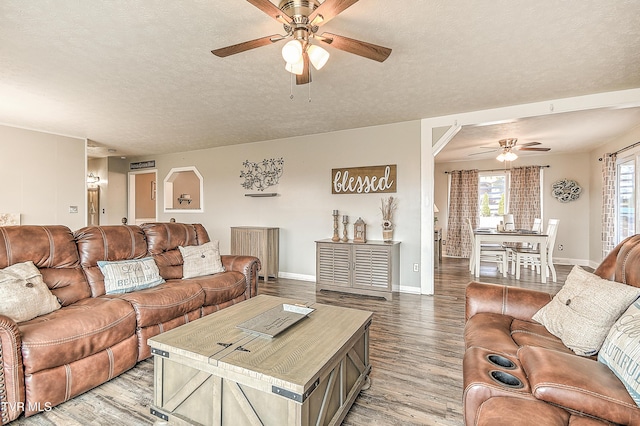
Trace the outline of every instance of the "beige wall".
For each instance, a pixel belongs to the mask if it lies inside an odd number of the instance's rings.
[[[280,227],[280,271],[291,278],[312,279],[315,275],[315,240],[332,237],[333,228],[332,210],[338,209],[341,215],[349,215],[349,236],[353,236],[353,222],[360,216],[367,224],[368,239],[382,240],[380,205],[381,198],[390,194],[332,195],[331,190],[331,168],[397,164],[397,197],[399,201],[394,239],[401,241],[401,283],[403,290],[419,292],[420,274],[413,271],[412,264],[420,262],[420,121],[396,124],[299,137],[196,151],[137,158],[130,161],[156,160],[159,181],[163,181],[172,167],[195,166],[204,178],[203,213],[178,212],[159,213],[159,220],[168,220],[172,217],[181,222],[198,222],[204,224],[211,237],[220,240],[221,252],[230,251],[230,227],[247,225]],[[271,198],[253,198],[244,195],[251,192],[240,186],[243,180],[239,177],[245,160],[254,162],[280,157],[284,158],[284,173],[276,187],[269,188],[264,192],[277,192],[279,196]],[[164,195],[159,191],[159,205],[164,205]]]
[[[559,263],[588,265],[590,259],[589,244],[590,240],[591,202],[590,157],[588,153],[566,155],[522,156],[513,165],[514,167],[528,165],[550,165],[543,171],[543,218],[545,222],[549,219],[560,219],[554,255],[554,259]],[[435,184],[435,202],[441,212],[435,215],[439,218],[439,224],[443,229],[443,235],[446,240],[446,226],[448,210],[448,176],[444,171],[476,169],[482,170],[497,169],[505,166],[494,159],[489,160],[443,163],[436,163]],[[551,196],[551,183],[563,178],[567,178],[577,181],[583,188],[582,194],[578,200],[568,203],[561,203]],[[558,249],[561,244],[563,249]]]
[[[86,140],[0,125],[0,212],[13,213],[21,213],[21,224],[63,224],[74,230],[84,226],[86,222]],[[70,213],[70,206],[77,206],[78,213]]]
[[[122,219],[128,217],[128,201],[127,196],[129,165],[129,160],[125,158],[115,157],[108,157],[108,191],[105,198],[106,202],[103,210],[104,222],[101,217],[101,224],[108,225],[117,225],[122,224]]]

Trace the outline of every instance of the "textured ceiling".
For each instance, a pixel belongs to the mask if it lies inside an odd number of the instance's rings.
[[[518,151],[519,146],[531,142],[540,142],[535,147],[551,148],[550,154],[588,152],[608,141],[613,139],[633,128],[640,126],[640,108],[617,108],[615,109],[599,109],[557,114],[521,119],[515,119],[509,122],[491,125],[464,126],[436,157],[436,162],[447,162],[481,160],[494,158],[500,153],[498,140],[513,137],[518,139],[515,152],[518,156],[534,156],[547,155],[547,152]],[[496,151],[492,151],[485,147],[492,147]]]
[[[94,145],[118,150],[116,155],[174,152],[333,131],[559,98],[640,87],[640,2],[636,0],[576,0],[570,1],[544,0],[410,0],[402,1],[360,0],[321,29],[394,49],[387,62],[379,63],[330,48],[331,57],[324,69],[313,73],[309,102],[309,86],[293,87],[293,101],[290,97],[291,81],[279,52],[283,42],[225,58],[214,57],[209,50],[284,31],[280,25],[245,0],[142,1],[4,0],[0,2],[0,123],[89,138]]]

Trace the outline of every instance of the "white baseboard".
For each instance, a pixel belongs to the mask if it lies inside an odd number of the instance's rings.
[[[399,293],[416,294],[420,295],[421,293],[421,289],[417,287],[414,287],[400,286],[399,291]]]
[[[278,275],[279,278],[290,279],[303,281],[316,282],[316,277],[312,275],[308,275],[300,274],[285,272],[279,272]],[[399,291],[400,293],[415,294],[421,294],[421,289],[417,287],[400,286]]]
[[[315,275],[308,275],[300,274],[285,272],[278,272],[278,277],[289,279],[314,282],[316,281],[316,279]]]
[[[562,258],[554,257],[553,260],[554,264],[559,265],[572,265],[587,266],[591,266],[591,262],[588,260],[584,259],[580,259]]]

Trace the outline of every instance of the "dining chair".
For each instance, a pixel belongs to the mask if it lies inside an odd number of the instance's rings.
[[[504,214],[503,217],[503,222],[504,230],[507,231],[514,231],[515,229],[514,215],[512,214]]]
[[[515,255],[516,271],[516,279],[520,279],[520,272],[521,266],[533,265],[538,273],[545,273],[548,277],[550,271],[553,282],[557,282],[557,277],[555,268],[553,262],[553,255],[559,222],[559,219],[550,219],[547,224],[547,228],[546,232],[547,236],[547,249],[546,253],[541,253],[539,248],[513,248],[512,250]],[[546,256],[547,262],[547,270],[541,272],[541,256]]]
[[[498,264],[498,270],[502,273],[503,277],[507,276],[508,265],[507,250],[499,244],[480,244],[480,262],[490,262]],[[475,237],[472,224],[470,219],[466,219],[469,234],[471,241],[471,252],[469,266],[469,271],[474,272],[475,268]]]
[[[508,263],[512,264],[511,265],[511,273],[516,274],[516,257],[515,253],[513,249],[517,248],[522,249],[537,249],[537,243],[519,242],[515,242],[513,243],[504,243],[503,246],[507,251]],[[534,218],[533,224],[530,231],[537,233],[541,231],[542,227],[542,218]],[[534,269],[535,265],[526,265]]]
[[[540,218],[534,218],[534,221],[531,230],[535,232],[540,232],[542,229],[542,219]]]

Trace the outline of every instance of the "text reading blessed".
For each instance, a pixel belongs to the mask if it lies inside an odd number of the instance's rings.
[[[396,165],[384,165],[382,166],[377,166],[350,168],[332,169],[332,194],[384,193],[396,192]]]

